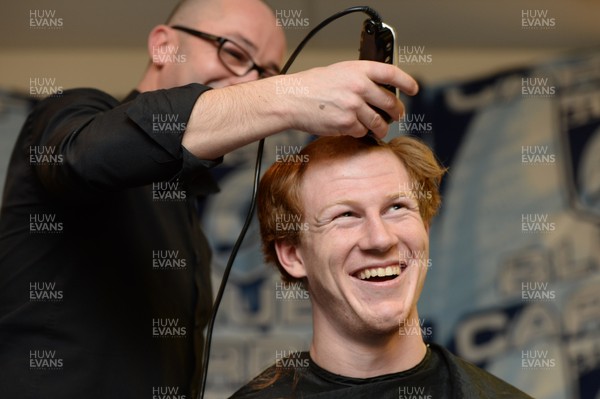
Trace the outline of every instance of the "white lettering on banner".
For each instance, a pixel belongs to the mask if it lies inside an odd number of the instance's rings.
[[[474,363],[482,363],[513,348],[519,348],[541,337],[556,337],[561,331],[556,312],[550,308],[536,303],[525,307],[511,317],[502,309],[488,311],[466,319],[459,324],[456,329],[456,354]],[[486,333],[492,337],[481,343],[477,338],[480,333]]]

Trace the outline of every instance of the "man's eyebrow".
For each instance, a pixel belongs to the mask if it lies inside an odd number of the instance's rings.
[[[399,192],[387,195],[386,198],[389,200],[395,200],[397,199],[410,197],[411,196],[407,193],[410,193],[410,191],[399,191]]]
[[[322,211],[326,210],[335,206],[342,205],[349,205],[351,206],[356,204],[356,201],[348,199],[343,199],[339,200],[336,200],[336,201],[326,205],[320,210]]]
[[[342,199],[326,205],[317,211],[315,215],[312,216],[316,225],[319,226],[323,225],[331,221],[331,218],[325,220],[322,215],[330,209],[337,206],[351,206],[356,203],[350,200],[346,200]]]
[[[255,52],[258,50],[258,46],[251,41],[245,37],[238,33],[232,33],[232,34],[228,36],[234,39],[236,43],[242,42],[243,43],[247,46],[251,48],[251,50]],[[266,68],[272,69],[278,73],[281,71],[279,65],[278,65],[274,63],[270,63],[270,64],[262,66]]]
[[[326,205],[320,210],[322,211],[338,205],[355,205],[359,202],[351,199],[341,199]],[[386,195],[385,198],[387,200],[393,200],[403,198],[410,198],[410,191],[401,191],[399,192],[391,193]]]
[[[333,202],[324,206],[319,212],[320,213],[335,206],[342,206],[346,205],[350,206],[354,206],[360,203],[360,202],[350,199],[341,199]],[[405,192],[395,192],[397,193],[392,193],[385,196],[386,200],[390,201],[401,198],[406,198],[410,195]]]
[[[259,48],[254,43],[245,37],[238,33],[234,33],[228,36],[234,39],[235,39],[236,43],[243,42],[246,46],[250,47],[253,51],[255,51]]]

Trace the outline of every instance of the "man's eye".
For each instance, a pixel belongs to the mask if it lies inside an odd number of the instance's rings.
[[[234,59],[238,61],[244,61],[246,60],[246,56],[242,53],[241,52],[234,49],[228,48],[223,50],[227,53],[227,55]]]
[[[354,213],[350,211],[346,211],[348,212],[344,212],[336,216],[334,219],[343,218],[351,217],[354,216]]]
[[[270,69],[266,69],[262,72],[261,76],[262,78],[266,78],[278,75],[280,74],[280,72],[276,70]]]

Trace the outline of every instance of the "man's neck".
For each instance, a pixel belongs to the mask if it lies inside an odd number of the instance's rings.
[[[363,336],[355,336],[339,334],[330,325],[318,323],[315,319],[314,333],[310,351],[312,359],[322,368],[332,373],[354,378],[367,378],[409,370],[419,364],[425,356],[427,348],[423,341],[416,311],[410,317],[410,325],[415,324],[416,328],[410,327],[410,333],[402,334],[397,330],[392,333],[378,335],[374,333]]]
[[[144,92],[157,90],[157,85],[150,77],[146,76],[140,82],[136,88],[136,90],[142,93]]]
[[[136,89],[141,93],[149,91],[154,91],[162,88],[159,83],[159,74],[157,69],[154,65],[149,65],[137,86]]]

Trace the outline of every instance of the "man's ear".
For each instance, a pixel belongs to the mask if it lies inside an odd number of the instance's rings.
[[[306,270],[303,258],[298,246],[282,240],[275,241],[275,247],[279,261],[288,274],[299,279],[306,277]]]
[[[168,54],[172,51],[168,49],[176,49],[178,45],[177,38],[172,28],[171,28],[166,25],[159,25],[154,27],[148,36],[148,52],[152,63],[158,66],[163,66],[169,58],[163,55]]]

